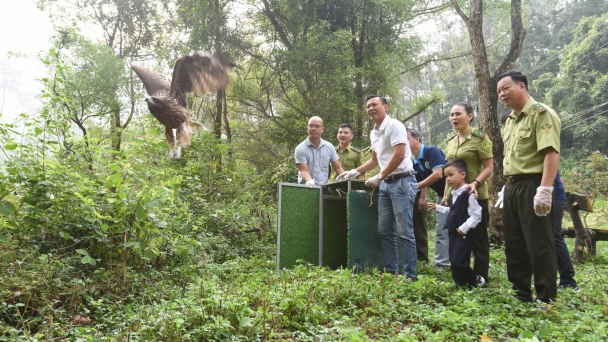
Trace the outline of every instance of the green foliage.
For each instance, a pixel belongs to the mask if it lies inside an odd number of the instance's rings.
[[[608,148],[608,142],[604,137],[604,133],[608,127],[608,121],[603,104],[608,102],[607,92],[608,88],[608,47],[604,46],[608,35],[606,23],[608,16],[605,14],[582,19],[575,28],[570,31],[572,41],[564,47],[563,56],[559,65],[559,77],[554,77],[555,71],[541,75],[539,80],[534,82],[535,87],[546,93],[546,98],[549,104],[561,114],[563,129],[561,140],[565,148],[574,148],[570,151],[580,157],[589,151],[597,149],[604,150]],[[594,110],[585,111],[595,106],[601,106]]]

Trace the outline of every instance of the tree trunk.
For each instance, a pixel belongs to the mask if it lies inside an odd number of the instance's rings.
[[[120,107],[116,107],[111,109],[111,118],[112,122],[111,126],[112,130],[111,135],[111,142],[112,148],[116,151],[120,151],[121,149],[122,131],[122,127],[120,117]]]
[[[226,93],[227,92],[223,91],[223,115],[224,125],[226,133],[226,138],[227,142],[231,143],[232,135],[231,130],[229,122],[227,115],[227,102]]]
[[[496,88],[496,79],[498,75],[511,69],[519,56],[522,48],[525,36],[521,15],[521,0],[511,0],[511,39],[510,50],[498,69],[492,75],[490,72],[483,32],[483,0],[470,0],[470,12],[468,16],[463,12],[456,0],[451,0],[455,9],[466,25],[469,33],[479,100],[477,108],[480,129],[488,135],[493,144],[494,168],[492,177],[489,181],[489,202],[493,203],[497,193],[501,189],[504,182],[503,167],[502,163],[504,156],[504,147],[498,123],[497,106],[498,99]],[[499,212],[491,206],[489,224],[490,230],[495,237],[502,241],[502,219]]]

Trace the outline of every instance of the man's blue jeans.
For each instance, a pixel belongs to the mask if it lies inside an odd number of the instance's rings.
[[[397,241],[401,243],[402,257],[402,261],[405,271],[405,275],[409,278],[416,278],[416,243],[414,235],[414,229],[412,216],[417,188],[417,183],[413,175],[388,183],[384,181],[380,184],[379,190],[378,211],[379,221],[378,228],[382,243],[383,252],[386,264],[385,272],[394,273],[399,271]]]

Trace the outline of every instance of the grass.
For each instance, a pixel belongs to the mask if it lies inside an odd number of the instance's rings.
[[[120,283],[112,271],[99,267],[83,273],[76,272],[65,258],[28,254],[22,249],[1,248],[0,279],[4,286],[0,296],[3,319],[0,323],[0,340],[45,340],[62,337],[75,341],[110,340],[169,341],[231,340],[324,341],[363,341],[382,340],[405,341],[477,341],[484,333],[493,340],[599,341],[608,339],[608,242],[598,242],[598,256],[574,267],[581,291],[559,290],[557,302],[547,307],[521,302],[513,298],[506,275],[504,251],[500,246],[491,250],[491,283],[488,289],[462,290],[453,285],[449,271],[437,271],[430,265],[419,265],[419,281],[412,283],[401,277],[383,274],[356,275],[348,270],[334,270],[303,264],[293,269],[275,273],[274,257],[254,256],[216,264],[205,258],[195,258],[187,265],[130,272],[126,283]],[[71,320],[78,314],[90,317],[91,323],[82,327],[75,327]],[[570,250],[574,240],[568,239]],[[433,246],[431,231],[429,245]],[[19,298],[13,294],[20,290]]]

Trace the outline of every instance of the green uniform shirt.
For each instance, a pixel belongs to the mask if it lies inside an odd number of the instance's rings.
[[[543,168],[545,154],[542,150],[550,146],[559,153],[560,149],[560,137],[561,123],[559,117],[553,109],[530,98],[523,108],[521,113],[516,113],[512,111],[506,122],[503,136],[505,155],[503,162],[504,174],[508,176],[515,175],[543,173]]]
[[[447,139],[447,145],[445,153],[447,160],[458,158],[463,160],[466,164],[468,170],[466,180],[468,185],[477,178],[483,169],[482,160],[493,157],[492,146],[492,142],[485,133],[471,129],[466,134],[461,144],[459,144],[458,132]],[[484,182],[477,187],[478,197],[480,201],[488,198],[487,184]],[[452,188],[448,186],[445,194],[450,200]]]
[[[368,146],[361,151],[361,163],[364,164],[369,160],[372,158],[372,151],[371,146]],[[365,173],[365,179],[367,180],[372,177],[373,177],[379,173],[380,173],[380,167],[378,166],[366,172]]]
[[[344,171],[348,171],[356,168],[362,165],[361,156],[361,151],[353,147],[349,144],[341,153],[339,150],[339,146],[335,147],[337,153],[339,157],[339,161]],[[334,167],[330,163],[330,173],[329,182],[335,182],[337,176]]]

